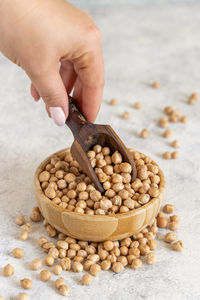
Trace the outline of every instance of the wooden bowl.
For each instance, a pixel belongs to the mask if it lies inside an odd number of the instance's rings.
[[[49,224],[50,224],[59,231],[69,236],[82,240],[96,242],[107,240],[120,240],[140,232],[143,229],[147,226],[152,224],[160,208],[165,185],[165,181],[163,173],[159,167],[160,184],[159,187],[160,193],[159,197],[153,199],[141,207],[125,213],[118,213],[114,215],[107,215],[103,216],[82,214],[64,209],[53,203],[50,199],[46,197],[41,188],[39,180],[39,175],[45,168],[46,164],[50,162],[52,156],[64,157],[69,148],[56,152],[42,162],[36,170],[34,178],[35,196],[42,214]],[[134,151],[130,149],[130,153]]]

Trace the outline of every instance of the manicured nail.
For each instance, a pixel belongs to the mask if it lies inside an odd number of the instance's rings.
[[[64,113],[62,109],[60,108],[62,107],[51,107],[49,108],[50,114],[55,123],[59,126],[63,126],[65,124],[66,118]]]

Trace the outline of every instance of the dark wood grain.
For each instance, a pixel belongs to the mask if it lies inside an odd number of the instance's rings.
[[[132,167],[132,174],[131,172],[132,181],[134,181],[136,177],[136,168],[126,147],[122,141],[119,137],[111,127],[110,125],[100,125],[89,123],[79,110],[76,100],[69,96],[69,116],[66,122],[73,134],[75,139],[71,147],[71,152],[73,156],[78,162],[83,170],[89,177],[94,183],[96,187],[100,192],[104,193],[104,190],[93,168],[92,167],[87,155],[87,151],[91,149],[94,145],[99,144],[102,146],[108,146],[111,150],[113,152],[117,150],[122,154],[123,161],[130,163]]]

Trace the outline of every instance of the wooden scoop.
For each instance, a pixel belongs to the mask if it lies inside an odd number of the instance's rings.
[[[110,125],[98,125],[88,122],[81,112],[79,111],[78,106],[76,100],[69,96],[69,115],[66,121],[66,125],[68,125],[72,132],[74,137],[74,141],[71,147],[71,152],[73,156],[77,161],[80,165],[83,170],[94,183],[97,189],[102,193],[104,193],[104,189],[91,165],[90,161],[87,155],[87,151],[91,150],[94,145],[98,144],[104,147],[106,146],[110,148],[112,152],[117,151],[122,154],[123,161],[128,162],[132,167],[131,177],[133,182],[136,177],[136,168],[133,162],[127,149],[121,140],[111,127]]]

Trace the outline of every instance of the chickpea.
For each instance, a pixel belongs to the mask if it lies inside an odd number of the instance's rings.
[[[91,260],[87,259],[84,263],[83,266],[85,271],[89,271],[89,270],[92,264],[93,266],[94,262]]]
[[[160,87],[160,83],[157,81],[156,81],[152,83],[152,87],[155,88],[159,88]]]
[[[39,179],[41,183],[44,182],[48,181],[50,178],[50,173],[48,171],[44,171],[40,173],[39,178]]]
[[[69,289],[67,285],[62,285],[59,289],[60,294],[64,296],[69,296]]]
[[[155,264],[156,262],[156,254],[153,252],[151,252],[147,254],[146,263],[149,264]]]
[[[29,266],[31,270],[37,270],[41,268],[42,267],[42,263],[41,259],[36,259],[32,260],[32,261]]]
[[[16,224],[21,226],[22,225],[24,224],[25,220],[24,216],[17,216],[15,220]]]
[[[171,223],[172,222],[177,222],[178,224],[179,218],[177,215],[174,215],[169,217]]]
[[[47,256],[44,261],[47,266],[53,266],[54,264],[54,258],[51,256]]]
[[[45,194],[48,198],[53,199],[54,197],[55,199],[56,193],[54,189],[55,188],[53,188],[49,186],[48,186],[46,190],[45,189]]]
[[[162,156],[163,158],[169,160],[167,159],[171,159],[171,153],[169,152],[165,152]]]
[[[68,184],[75,181],[76,177],[73,173],[70,173],[66,174],[64,178],[65,180]]]
[[[97,264],[92,264],[94,265],[91,265],[90,269],[90,273],[94,276],[95,276],[101,271],[101,267]]]
[[[107,260],[103,260],[100,265],[101,265],[101,269],[104,270],[109,270],[111,266],[111,261]]]
[[[144,138],[148,138],[149,136],[149,131],[147,129],[143,129],[140,134],[140,137]]]
[[[17,299],[20,300],[29,300],[29,297],[27,293],[20,293],[19,292],[18,297]]]
[[[49,241],[44,237],[40,237],[39,241],[38,242],[39,245],[42,246]]]
[[[163,210],[165,213],[172,214],[175,210],[175,206],[171,204],[166,204],[163,208]]]
[[[178,228],[178,223],[173,221],[171,222],[169,222],[169,229],[174,231],[175,230],[179,229]]]
[[[172,159],[177,159],[179,155],[180,154],[176,151],[174,151],[174,153],[173,151],[171,155]]]
[[[92,191],[90,193],[90,199],[96,202],[97,201],[99,201],[102,197],[100,192],[96,190]]]
[[[182,251],[184,247],[183,242],[180,240],[172,244],[172,246],[173,250],[178,251]]]
[[[150,247],[147,245],[139,245],[140,254],[144,256],[145,255],[149,253],[150,251]]]
[[[163,137],[167,138],[171,137],[172,133],[172,130],[171,129],[167,129],[165,132],[164,130]]]
[[[90,285],[93,279],[93,277],[89,274],[84,274],[82,278],[82,285]]]
[[[20,240],[27,240],[29,235],[27,231],[25,230],[26,231],[22,231],[19,235]]]
[[[148,247],[149,245],[150,250],[155,250],[157,247],[157,242],[156,241],[152,239],[153,240],[148,240],[147,243]]]
[[[115,262],[114,264],[113,262],[112,269],[115,273],[117,273],[122,272],[124,268],[123,264],[120,262]]]
[[[135,258],[134,260],[133,258],[131,265],[131,269],[137,270],[138,269],[142,266],[142,262],[139,258]]]
[[[68,257],[64,257],[66,258],[62,258],[60,262],[61,264],[62,269],[65,270],[71,270],[71,259]]]
[[[148,194],[141,194],[138,198],[138,202],[141,204],[146,204],[148,201],[149,203],[150,197]]]
[[[171,146],[174,148],[179,148],[180,144],[179,141],[175,140],[173,142],[172,140]]]
[[[117,258],[117,262],[120,262],[124,267],[127,266],[128,262],[127,257],[125,256],[120,256]]]
[[[19,258],[19,259],[23,257],[24,255],[24,253],[22,249],[20,248],[15,248],[12,250],[12,254],[15,258]]]
[[[112,250],[114,246],[112,241],[105,241],[103,244],[104,249],[107,251],[108,251]]]
[[[51,225],[47,225],[46,227],[46,231],[49,237],[53,237],[56,236],[57,233],[55,227],[54,229]]]
[[[25,289],[30,289],[32,286],[32,281],[30,279],[26,278],[25,278],[21,280],[20,281],[21,286]]]
[[[172,107],[170,106],[168,106],[164,108],[164,112],[168,115],[170,115],[173,111]]]
[[[157,223],[158,227],[162,228],[166,228],[168,223],[168,221],[166,217],[157,217]]]
[[[83,271],[83,266],[80,262],[76,261],[75,261],[72,266],[72,270],[75,272],[79,273]]]
[[[131,116],[129,112],[125,111],[122,116],[124,119],[130,119]]]
[[[110,101],[110,105],[115,106],[117,104],[117,100],[114,98],[113,97]]]
[[[168,232],[165,236],[164,238],[165,242],[170,243],[175,241],[176,240],[176,236],[174,232]]]
[[[115,151],[112,156],[112,162],[115,164],[120,164],[122,162],[122,158],[121,154],[117,151]]]
[[[65,285],[65,281],[63,277],[58,278],[55,282],[55,286],[58,290],[62,285]]]
[[[142,105],[140,102],[137,102],[132,106],[136,109],[141,109]]]
[[[3,271],[2,272],[3,276],[8,277],[12,276],[13,275],[15,270],[14,271],[14,267],[10,264],[7,264],[7,265],[3,267]]]
[[[40,273],[40,280],[43,281],[48,281],[51,277],[51,272],[48,270],[42,270]]]

